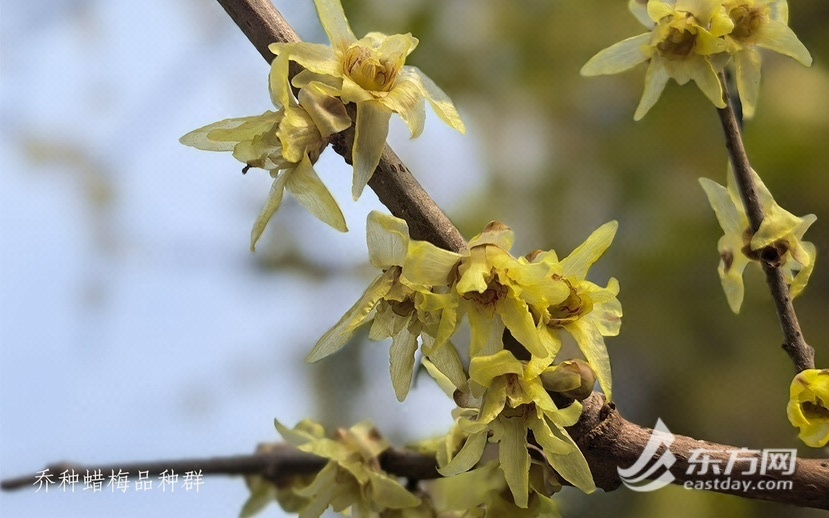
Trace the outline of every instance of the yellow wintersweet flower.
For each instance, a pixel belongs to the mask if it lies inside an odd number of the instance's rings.
[[[749,263],[763,261],[773,266],[781,268],[789,285],[791,298],[795,298],[803,291],[811,275],[816,257],[816,249],[813,244],[802,240],[804,233],[817,218],[812,214],[801,217],[795,216],[778,205],[756,172],[752,170],[759,199],[765,216],[757,233],[752,235],[744,206],[738,192],[732,169],[729,164],[726,188],[706,178],[699,179],[724,233],[717,244],[721,259],[718,269],[724,291],[730,307],[734,313],[739,313],[744,296],[743,271]]]
[[[727,13],[734,24],[734,29],[724,37],[728,43],[728,52],[734,56],[736,72],[736,81],[745,117],[753,117],[759,92],[761,65],[761,57],[757,47],[769,49],[793,58],[805,66],[811,66],[812,59],[808,51],[788,25],[788,5],[786,0],[725,0],[724,5]]]
[[[540,357],[548,357],[554,352],[546,349],[540,340],[537,325],[529,308],[529,304],[559,304],[567,298],[569,292],[565,284],[549,275],[551,269],[545,264],[533,264],[514,258],[509,252],[514,240],[514,234],[509,228],[498,222],[491,222],[482,233],[468,242],[469,249],[460,261],[451,292],[429,299],[430,308],[441,311],[440,331],[436,338],[438,347],[453,334],[463,314],[467,315],[471,331],[470,356],[494,354],[503,348],[503,333],[506,328],[531,354]],[[424,282],[423,268],[412,268],[405,274],[416,282]]]
[[[710,101],[719,108],[725,108],[721,84],[711,57],[726,51],[726,44],[722,36],[731,32],[734,26],[733,20],[727,16],[720,0],[650,0],[647,4],[647,14],[651,23],[645,25],[652,31],[629,38],[601,51],[590,59],[581,70],[581,75],[590,76],[619,73],[628,70],[641,63],[649,61],[643,94],[634,116],[634,120],[640,120],[658,100],[670,77],[682,86],[692,79]],[[630,8],[640,21],[645,22],[641,4],[637,2],[630,2]]]
[[[271,98],[278,111],[269,111],[259,116],[228,119],[211,124],[193,131],[180,138],[181,143],[204,150],[215,151],[232,151],[234,157],[247,165],[243,172],[252,167],[267,169],[274,179],[267,202],[258,216],[251,233],[251,251],[255,245],[270,219],[280,206],[285,190],[289,191],[309,212],[335,229],[345,232],[347,228],[342,212],[331,194],[312,167],[328,143],[327,137],[350,126],[351,122],[342,103],[318,88],[311,87],[301,90],[298,103],[289,90],[287,80],[282,82],[275,80],[282,74],[272,74],[270,84]],[[275,70],[287,70],[288,59],[276,59],[272,65]]]
[[[441,249],[427,242],[410,240],[406,221],[374,211],[367,218],[367,241],[372,264],[383,272],[371,284],[363,295],[329,332],[319,340],[307,358],[309,362],[318,361],[337,351],[347,343],[359,327],[374,319],[368,336],[375,341],[392,337],[390,353],[390,371],[395,392],[400,401],[405,399],[411,385],[414,369],[414,355],[418,347],[418,336],[422,336],[424,356],[455,383],[464,385],[466,377],[459,355],[451,343],[444,343],[439,347],[434,346],[434,338],[438,333],[441,318],[438,308],[432,308],[425,300],[441,297],[432,290],[448,291],[449,277],[461,255]],[[413,283],[407,276],[407,269],[417,268],[417,277],[429,284]]]
[[[829,444],[829,369],[810,369],[801,372],[794,378],[790,390],[790,398],[787,408],[787,414],[792,425],[800,429],[799,438],[810,447],[820,448]]]
[[[419,506],[421,500],[409,492],[394,478],[385,473],[380,466],[379,457],[389,446],[370,422],[361,422],[347,430],[339,429],[334,438],[326,438],[320,424],[306,421],[291,430],[275,420],[275,426],[286,441],[304,452],[331,459],[307,487],[293,490],[297,495],[307,499],[307,503],[299,513],[302,518],[320,517],[330,505],[335,512],[342,512],[350,508],[350,513],[356,517],[376,517],[386,510]]]
[[[389,120],[392,113],[398,113],[408,126],[413,138],[421,134],[425,120],[425,100],[429,101],[436,114],[445,122],[462,133],[466,130],[453,104],[446,94],[417,67],[404,65],[406,58],[419,43],[411,34],[388,36],[378,32],[372,32],[358,40],[351,30],[339,0],[315,0],[320,20],[332,46],[307,43],[273,43],[269,48],[276,55],[285,54],[306,69],[294,79],[295,86],[304,86],[316,82],[327,85],[330,92],[340,96],[344,103],[357,103],[356,133],[352,152],[354,168],[353,195],[356,201],[378,165],[387,137]]]
[[[561,332],[566,331],[575,339],[581,351],[594,371],[608,400],[612,400],[612,384],[610,363],[604,337],[618,335],[621,326],[622,308],[618,300],[619,282],[612,277],[605,289],[585,279],[590,268],[604,253],[612,242],[618,227],[617,221],[611,221],[598,228],[566,258],[559,261],[554,251],[536,253],[530,256],[533,262],[549,265],[553,278],[561,281],[567,288],[567,298],[558,303],[540,305],[535,303],[532,308],[539,323],[539,337],[545,349],[557,354],[561,346]]]
[[[517,506],[524,508],[528,507],[529,489],[530,456],[528,452],[528,431],[532,435],[550,466],[570,483],[588,493],[596,489],[585,458],[564,428],[576,423],[581,413],[581,404],[575,401],[565,409],[558,409],[545,389],[539,374],[552,363],[552,358],[534,358],[528,362],[519,361],[509,350],[502,350],[494,354],[473,357],[470,362],[470,400],[458,414],[458,427],[469,435],[463,446],[451,460],[438,470],[445,476],[454,475],[468,470],[478,463],[488,440],[499,444],[500,465]]]

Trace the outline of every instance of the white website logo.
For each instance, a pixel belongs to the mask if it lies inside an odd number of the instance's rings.
[[[793,489],[793,481],[783,479],[795,472],[797,449],[766,448],[762,450],[751,450],[744,448],[724,450],[720,448],[709,449],[697,448],[690,451],[682,485],[685,489],[722,491],[726,490],[735,491],[766,490],[774,491],[789,490]],[[655,491],[673,483],[676,479],[669,469],[678,461],[670,449],[676,438],[659,418],[652,434],[643,451],[632,466],[625,468],[616,468],[621,480],[629,489],[639,492]],[[771,477],[769,481],[758,477]]]
[[[625,469],[616,468],[622,481],[629,489],[639,492],[646,492],[658,490],[672,483],[675,479],[669,468],[676,462],[676,458],[670,450],[670,446],[675,440],[674,436],[660,418],[657,422],[650,439],[642,453],[633,465]],[[659,451],[664,445],[664,451],[657,457]]]

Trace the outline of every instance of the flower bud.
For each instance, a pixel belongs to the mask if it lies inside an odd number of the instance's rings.
[[[565,396],[578,400],[583,400],[590,396],[596,381],[596,374],[587,362],[579,359],[576,359],[563,362],[557,365],[548,368],[540,375],[543,385],[546,390],[559,393]]]

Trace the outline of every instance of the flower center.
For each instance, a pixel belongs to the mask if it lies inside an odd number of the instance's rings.
[[[801,406],[804,413],[809,420],[829,420],[829,409],[821,405],[822,401],[818,398],[817,399],[818,404],[807,401],[802,403]]]
[[[494,307],[498,301],[506,297],[508,293],[507,287],[501,284],[497,280],[493,279],[489,283],[487,288],[484,292],[480,293],[474,291],[464,294],[464,298],[475,302],[482,306],[489,307]]]
[[[376,49],[370,47],[361,42],[357,42],[349,47],[346,52],[342,71],[364,90],[388,92],[392,88],[399,71],[396,65],[396,60],[388,56],[381,56]]]
[[[580,296],[574,288],[564,279],[570,289],[570,294],[566,300],[555,306],[551,306],[549,310],[551,318],[548,326],[560,327],[566,324],[577,320],[592,310],[593,304],[589,297],[585,296]]]
[[[694,17],[688,14],[684,20],[677,23],[672,23],[667,33],[662,40],[656,46],[661,56],[671,60],[683,59],[689,56],[693,52],[696,41],[697,34],[695,29],[693,29]]]
[[[729,11],[729,16],[734,23],[734,28],[730,34],[732,38],[742,41],[750,39],[757,30],[768,21],[767,15],[761,8],[753,7],[743,4]]]

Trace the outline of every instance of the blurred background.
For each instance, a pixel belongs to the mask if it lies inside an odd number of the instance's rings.
[[[260,442],[277,441],[272,419],[291,425],[308,416],[341,427],[369,417],[397,445],[447,431],[452,404],[423,376],[404,404],[396,403],[388,378],[387,344],[358,339],[335,357],[308,367],[303,359],[314,343],[360,295],[374,273],[366,261],[364,216],[381,205],[368,189],[358,204],[350,201],[351,171],[331,150],[316,167],[345,211],[351,232],[341,235],[317,221],[288,197],[253,255],[248,250],[249,230],[267,195],[270,179],[258,169],[245,176],[231,155],[200,152],[178,144],[180,135],[211,122],[268,110],[267,65],[215,1],[28,0],[4,2],[0,14],[0,260],[0,478],[32,474],[49,463],[64,460],[95,464],[251,453]],[[784,413],[793,369],[785,354],[771,301],[759,268],[748,270],[742,315],[730,314],[716,271],[720,230],[696,178],[703,176],[725,183],[726,155],[715,110],[695,87],[672,84],[641,123],[631,120],[644,83],[644,65],[622,75],[583,79],[578,70],[597,51],[643,30],[621,0],[566,1],[562,0],[343,0],[355,34],[411,32],[422,42],[407,63],[419,66],[450,94],[468,125],[468,136],[457,135],[431,114],[424,135],[412,142],[398,119],[392,126],[390,143],[468,238],[495,218],[516,230],[515,254],[552,247],[565,256],[603,222],[616,218],[621,226],[615,242],[590,275],[603,286],[611,275],[620,279],[624,316],[621,336],[609,340],[617,405],[627,419],[651,428],[660,417],[674,433],[750,448],[798,448],[800,456],[827,456],[800,444]],[[829,68],[829,3],[792,1],[790,24],[815,58],[811,70],[773,53],[764,53],[762,90],[756,118],[744,127],[751,161],[782,206],[798,215],[816,213],[819,219],[806,236],[822,251],[829,249]],[[78,486],[75,493],[22,491],[0,494],[2,516],[234,516],[248,495],[242,479],[207,478],[199,492],[91,493]],[[557,497],[564,516],[816,516],[817,512],[672,487],[643,495],[625,490],[586,496],[567,488]],[[829,366],[829,274],[821,256],[808,289],[796,303],[804,334],[817,351],[817,366]],[[276,5],[306,41],[326,42],[311,1],[277,0]],[[263,516],[282,516],[274,505]]]

